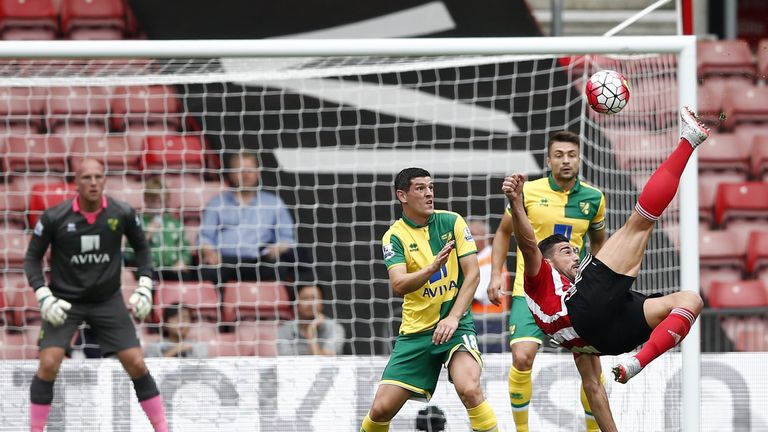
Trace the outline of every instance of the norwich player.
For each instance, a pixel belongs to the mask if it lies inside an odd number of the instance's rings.
[[[383,253],[393,291],[404,298],[401,327],[392,353],[369,411],[362,423],[361,432],[383,432],[389,430],[389,423],[408,399],[429,400],[435,391],[442,364],[448,369],[449,377],[468,413],[473,431],[497,431],[497,420],[489,404],[484,398],[480,384],[482,362],[478,348],[472,315],[469,309],[479,281],[479,269],[474,240],[464,219],[458,214],[434,209],[433,185],[430,173],[420,168],[406,168],[396,176],[394,184],[397,198],[403,208],[403,217],[394,223],[383,237]]]
[[[547,177],[525,183],[523,194],[525,212],[533,227],[536,239],[540,241],[554,234],[561,234],[567,238],[583,259],[585,253],[585,238],[588,234],[591,253],[596,254],[605,242],[605,198],[601,191],[578,179],[580,163],[580,137],[572,132],[564,131],[553,134],[547,145],[547,164],[552,173]],[[524,265],[518,248],[513,298],[509,319],[510,346],[513,358],[508,377],[508,384],[513,416],[518,432],[528,432],[528,408],[532,393],[531,369],[538,349],[546,336],[537,326],[527,306],[523,288]],[[494,238],[491,282],[487,288],[489,299],[497,304],[501,301],[503,283],[502,272],[514,226],[508,205]],[[585,412],[587,432],[599,431],[582,387],[581,399]]]

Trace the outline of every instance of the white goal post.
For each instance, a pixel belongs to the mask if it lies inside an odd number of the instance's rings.
[[[634,55],[651,54],[672,54],[676,56],[678,96],[679,104],[696,108],[696,38],[691,36],[651,36],[645,37],[477,38],[411,39],[308,40],[192,40],[152,41],[136,40],[114,41],[0,41],[0,59],[178,59],[332,57],[509,56],[565,56],[587,54]],[[697,159],[694,152],[683,177],[678,195],[680,206],[680,287],[687,290],[699,292]],[[700,328],[698,321],[682,344],[682,393],[681,421],[683,431],[691,432],[700,430]],[[7,81],[3,86],[12,86],[14,81]]]

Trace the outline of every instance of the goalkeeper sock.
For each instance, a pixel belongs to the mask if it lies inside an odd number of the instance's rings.
[[[695,315],[690,311],[681,307],[675,307],[671,312],[652,332],[648,341],[643,347],[635,356],[643,368],[653,360],[665,352],[677,345],[688,333],[695,320]]]
[[[586,432],[600,432],[598,424],[591,410],[587,397],[582,384],[581,388],[580,395],[581,402],[585,412]],[[605,377],[601,372],[600,380],[601,384],[605,385]]]
[[[516,427],[517,432],[528,432],[528,409],[532,394],[532,389],[531,370],[525,371],[519,371],[513,366],[511,366],[508,377],[508,385],[513,417]]]
[[[688,161],[694,150],[690,144],[685,139],[681,139],[678,146],[658,168],[650,178],[640,194],[635,210],[643,217],[652,221],[658,220],[664,211],[671,202],[675,195],[679,185],[680,179]]]
[[[51,405],[53,398],[53,391],[54,381],[44,381],[35,375],[30,386],[30,428],[31,432],[43,432],[48,420],[51,409]]]
[[[362,423],[361,428],[359,432],[388,432],[390,423],[389,421],[385,422],[375,422],[370,419],[369,415],[366,415]]]
[[[472,429],[475,432],[498,432],[496,416],[487,400],[473,408],[467,409]]]
[[[156,384],[151,375],[148,373],[137,379],[133,380],[134,389],[140,404],[156,432],[168,432],[168,427],[164,409],[163,401]]]

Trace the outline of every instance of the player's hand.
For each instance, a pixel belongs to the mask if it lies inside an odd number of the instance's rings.
[[[440,270],[441,267],[447,262],[451,252],[455,245],[455,240],[451,240],[443,247],[437,255],[432,265],[433,267],[433,273]]]
[[[511,200],[515,200],[519,198],[522,194],[522,188],[525,181],[523,174],[514,174],[506,177],[505,178],[502,185],[502,192]]]
[[[450,315],[437,322],[438,323],[433,334],[433,344],[438,345],[448,342],[454,334],[457,328],[459,323],[458,319]]]
[[[152,306],[152,279],[146,276],[141,276],[139,279],[138,286],[129,299],[129,303],[132,309],[134,315],[139,321],[144,320],[151,310]]]
[[[501,301],[506,292],[503,291],[503,279],[501,275],[491,275],[491,279],[487,288],[487,294],[490,302],[497,306],[501,306]]]
[[[44,286],[37,289],[35,292],[36,297],[39,303],[42,318],[54,326],[61,326],[65,321],[67,316],[67,312],[71,307],[70,303],[54,296],[49,288]]]

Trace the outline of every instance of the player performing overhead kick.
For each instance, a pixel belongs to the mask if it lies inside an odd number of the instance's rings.
[[[552,235],[537,244],[532,227],[525,213],[522,200],[523,176],[516,174],[505,178],[502,190],[509,199],[514,223],[514,233],[525,263],[525,292],[528,305],[538,326],[562,346],[572,351],[592,410],[602,432],[617,431],[610,409],[606,391],[600,382],[601,368],[598,355],[616,355],[628,352],[644,342],[644,347],[636,354],[612,369],[617,382],[625,383],[654,359],[675,346],[686,336],[703,306],[700,296],[694,292],[683,291],[664,296],[645,296],[630,289],[639,272],[643,256],[655,222],[673,199],[681,176],[694,149],[708,138],[709,132],[688,108],[681,108],[680,141],[676,149],[658,168],[640,194],[635,210],[621,229],[611,236],[595,256],[589,255],[581,262],[566,237],[558,234]]]

